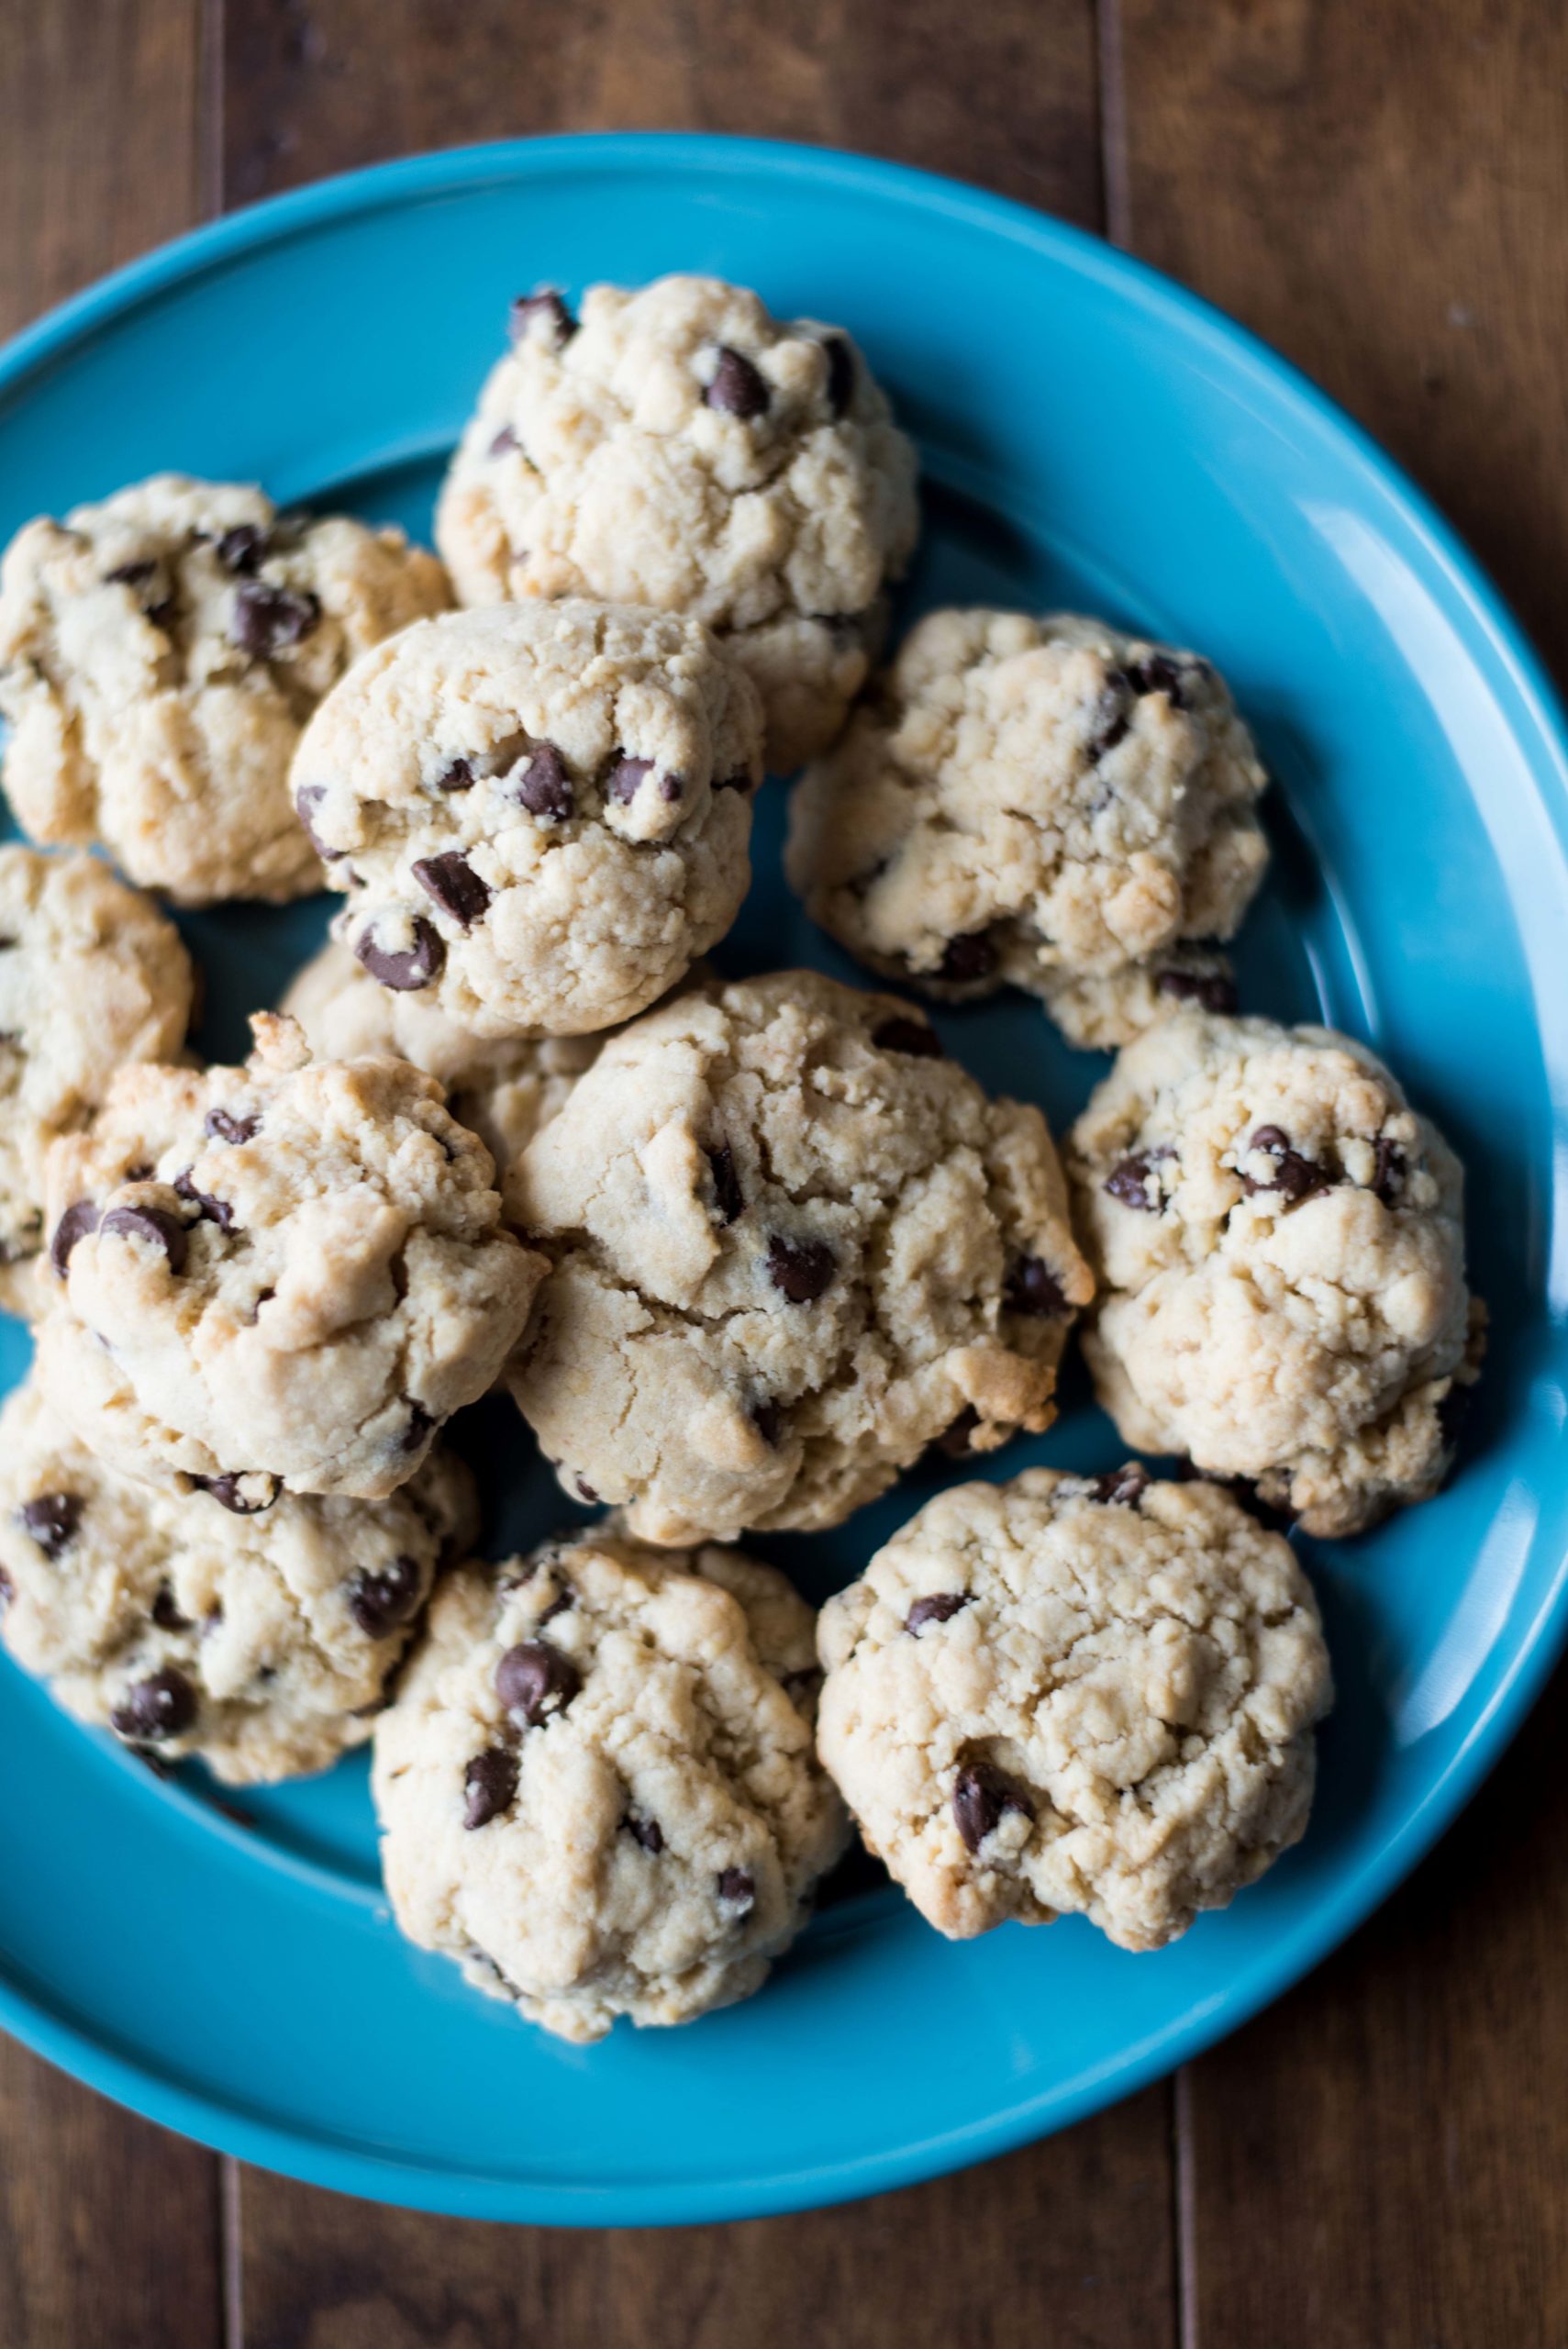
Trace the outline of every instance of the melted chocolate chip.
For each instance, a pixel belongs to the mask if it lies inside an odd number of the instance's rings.
[[[773,1283],[792,1304],[812,1302],[823,1294],[832,1279],[837,1264],[832,1249],[823,1241],[792,1241],[778,1234],[771,1235],[768,1247],[768,1270]]]
[[[370,1638],[378,1639],[410,1620],[420,1604],[422,1577],[418,1563],[408,1555],[399,1555],[379,1573],[361,1569],[350,1579],[347,1593],[349,1610],[358,1627]]]
[[[164,1253],[170,1273],[176,1275],[183,1270],[187,1256],[186,1229],[174,1215],[155,1207],[128,1206],[111,1209],[103,1219],[100,1228],[102,1234],[118,1236],[155,1246]]]
[[[180,1735],[194,1723],[198,1707],[195,1692],[186,1676],[172,1665],[128,1687],[110,1716],[110,1726],[122,1737],[137,1741],[156,1742]]]
[[[855,385],[855,365],[852,347],[845,335],[833,333],[821,337],[821,345],[827,363],[825,390],[828,406],[835,418],[841,418],[847,412],[852,400]]]
[[[469,1831],[481,1829],[509,1809],[516,1797],[519,1768],[516,1755],[499,1745],[482,1752],[467,1764],[464,1777],[465,1798],[464,1826]]]
[[[192,1476],[193,1488],[205,1492],[232,1513],[245,1516],[261,1513],[272,1508],[279,1497],[281,1484],[279,1477],[265,1472],[225,1472],[214,1477]]]
[[[1033,1255],[1023,1255],[1016,1261],[1007,1276],[1005,1291],[1006,1308],[1020,1315],[1055,1319],[1067,1318],[1072,1308],[1058,1281],[1042,1260]]]
[[[520,1727],[535,1727],[571,1704],[582,1687],[581,1675],[573,1661],[548,1642],[531,1639],[511,1648],[502,1656],[496,1668],[495,1684],[500,1699],[509,1717]]]
[[[1407,1171],[1406,1154],[1400,1145],[1385,1137],[1376,1140],[1374,1171],[1371,1186],[1375,1197],[1387,1207],[1394,1204],[1403,1187]]]
[[[150,1610],[151,1620],[158,1628],[172,1633],[191,1628],[190,1621],[180,1611],[171,1585],[165,1580],[160,1586],[154,1598]]]
[[[1292,1207],[1330,1186],[1330,1176],[1318,1163],[1295,1151],[1282,1130],[1271,1124],[1258,1128],[1251,1138],[1248,1150],[1273,1157],[1275,1166],[1272,1179],[1262,1183],[1242,1172],[1240,1176],[1242,1190],[1248,1197],[1264,1193],[1282,1195]]]
[[[303,785],[295,795],[295,805],[296,814],[318,854],[326,862],[340,861],[347,852],[328,846],[320,838],[310,819],[327,796],[326,785]]]
[[[516,297],[510,304],[508,324],[511,341],[517,343],[527,336],[533,320],[541,317],[549,319],[558,349],[577,332],[578,323],[557,289],[542,288],[528,295]]]
[[[657,1820],[628,1812],[622,1821],[623,1826],[641,1848],[651,1854],[658,1855],[664,1849],[664,1840],[662,1830]]]
[[[234,1145],[239,1145],[252,1140],[260,1128],[261,1119],[259,1115],[237,1117],[220,1107],[208,1111],[204,1121],[204,1130],[206,1135]]]
[[[1129,664],[1125,674],[1135,693],[1140,696],[1159,693],[1166,695],[1174,709],[1183,707],[1183,671],[1177,663],[1162,653],[1152,652],[1140,662]]]
[[[78,1497],[63,1491],[36,1496],[17,1508],[16,1520],[50,1561],[58,1559],[73,1539],[80,1523],[83,1504]]]
[[[943,1047],[933,1029],[922,1019],[899,1015],[883,1021],[873,1031],[872,1041],[878,1048],[917,1057],[943,1058]]]
[[[449,852],[434,857],[416,861],[410,870],[437,907],[466,930],[484,913],[491,901],[492,890],[461,852]]]
[[[420,915],[412,918],[413,945],[404,950],[387,950],[377,943],[373,929],[366,928],[355,942],[354,952],[367,972],[383,985],[395,991],[416,991],[429,985],[439,975],[446,960],[445,945],[432,925]]]
[[[973,1406],[966,1404],[945,1430],[935,1439],[936,1446],[946,1455],[954,1459],[965,1457],[971,1450],[971,1437],[979,1424],[979,1416]]]
[[[937,974],[944,981],[959,984],[978,982],[993,974],[998,963],[998,951],[988,932],[980,931],[954,937],[947,942]]]
[[[734,1221],[744,1212],[745,1201],[736,1169],[732,1152],[726,1144],[706,1151],[718,1214],[727,1225]]]
[[[747,421],[766,412],[769,405],[769,392],[765,379],[751,361],[727,345],[719,347],[715,373],[703,395],[706,406]]]
[[[749,1911],[755,1904],[755,1887],[753,1877],[750,1871],[738,1867],[728,1867],[718,1874],[717,1886],[719,1899],[743,1911]]]
[[[1012,1778],[991,1764],[981,1762],[962,1765],[955,1779],[951,1799],[954,1819],[965,1846],[972,1853],[976,1853],[1007,1810],[1018,1810],[1033,1819],[1034,1801]]]
[[[1103,1505],[1136,1506],[1150,1484],[1148,1473],[1140,1464],[1131,1463],[1098,1477],[1094,1487],[1094,1498]]]
[[[617,804],[629,804],[644,778],[652,771],[653,761],[634,756],[623,751],[617,751],[614,755],[604,786],[606,798]]]
[[[224,1234],[228,1235],[236,1229],[233,1210],[229,1203],[216,1196],[202,1192],[193,1184],[191,1168],[185,1168],[175,1175],[172,1186],[177,1195],[197,1207],[201,1219],[213,1221]]]
[[[257,525],[248,523],[235,526],[225,531],[216,542],[215,552],[220,564],[233,574],[253,574],[268,551],[267,534]]]
[[[543,821],[565,821],[573,812],[573,795],[562,755],[555,744],[544,740],[534,747],[528,764],[513,786],[524,808]]]
[[[315,629],[320,618],[320,602],[312,593],[296,594],[258,579],[244,579],[236,591],[228,631],[231,640],[249,657],[261,661],[300,642]]]
[[[1181,1001],[1195,1001],[1205,1010],[1217,1015],[1233,1015],[1238,1011],[1239,998],[1234,981],[1229,974],[1219,971],[1207,974],[1174,969],[1161,973],[1157,982],[1157,992]]]
[[[925,1624],[930,1622],[944,1623],[971,1603],[969,1595],[957,1593],[937,1593],[921,1597],[914,1601],[906,1616],[904,1629],[910,1634],[917,1633]]]
[[[73,1203],[65,1209],[55,1228],[50,1245],[50,1262],[58,1277],[65,1279],[70,1255],[79,1241],[97,1230],[101,1214],[94,1201],[84,1199]]]
[[[1104,1182],[1103,1188],[1106,1194],[1127,1207],[1146,1212],[1160,1213],[1162,1208],[1158,1196],[1151,1197],[1149,1186],[1152,1162],[1149,1156],[1130,1155],[1120,1160]]]

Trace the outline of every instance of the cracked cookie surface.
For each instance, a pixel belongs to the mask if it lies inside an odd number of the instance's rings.
[[[0,566],[0,709],[13,729],[3,763],[6,792],[23,828],[38,841],[83,845],[101,840],[130,878],[193,906],[237,896],[284,901],[323,886],[320,864],[288,798],[288,766],[306,718],[359,654],[414,619],[448,607],[451,594],[441,564],[395,529],[372,530],[354,519],[283,516],[260,489],[164,474],[71,512],[63,524],[39,518],[17,534]]]
[[[0,1623],[6,1645],[23,1668],[46,1680],[66,1710],[165,1762],[197,1753],[228,1783],[271,1782],[322,1770],[371,1734],[372,1718],[445,1556],[466,1547],[477,1524],[470,1478],[458,1461],[436,1452],[397,1493],[374,1503],[283,1496],[259,1514],[238,1488],[162,1495],[95,1460],[30,1382],[13,1392],[0,1415]]]
[[[437,539],[464,603],[585,594],[686,613],[710,626],[753,677],[766,705],[769,767],[787,773],[837,734],[882,636],[884,587],[905,569],[917,540],[916,455],[851,338],[835,327],[774,320],[753,294],[715,279],[677,274],[632,292],[600,284],[585,293],[578,318],[549,295],[513,305],[513,349],[495,367],[456,455],[438,507]]]
[[[1411,1109],[1387,1068],[1366,1048],[1330,1030],[1184,1012],[1126,1048],[1073,1129],[1067,1153],[1083,1233],[1102,1286],[1084,1347],[1099,1397],[1128,1442],[1155,1453],[1184,1453],[1205,1472],[1254,1481],[1261,1497],[1324,1536],[1351,1533],[1437,1489],[1453,1459],[1455,1423],[1481,1356],[1483,1316],[1465,1286],[1461,1166],[1434,1128]]]
[[[874,1851],[931,1922],[955,1938],[977,1934],[1008,1919],[1035,1923],[1082,1911],[1125,1949],[1157,1949],[1256,1878],[1305,1831],[1315,1781],[1312,1728],[1332,1701],[1329,1669],[1314,1597],[1285,1540],[1262,1529],[1230,1496],[1209,1485],[1155,1483],[1134,1466],[1095,1479],[1032,1469],[1007,1485],[951,1488],[925,1506],[821,1613],[819,1750]]]
[[[551,1271],[507,1383],[569,1491],[624,1505],[633,1532],[660,1542],[833,1525],[882,1491],[935,1439],[976,1451],[1051,1421],[1056,1370],[1073,1313],[1093,1289],[1068,1224],[1064,1185],[1039,1109],[987,1097],[910,1006],[800,971],[692,991],[610,1040],[562,1112],[517,1161],[507,1196],[510,1217],[550,1259]]]
[[[1233,934],[1261,878],[1268,853],[1254,808],[1267,779],[1225,686],[1207,661],[1070,615],[1046,618],[970,607],[942,609],[919,621],[838,747],[808,769],[794,794],[786,870],[814,917],[863,963],[940,995],[980,996],[1006,982],[1038,994],[1073,1042],[1095,1046],[1125,1042],[1148,1020],[1195,998],[1213,1008],[1235,1008],[1227,965],[1207,942]]]
[[[50,1223],[53,1296],[38,1334],[40,1378],[54,1407],[100,1457],[124,1473],[179,1489],[196,1480],[237,1478],[258,1488],[379,1497],[411,1476],[444,1419],[487,1390],[521,1329],[546,1264],[503,1229],[489,1152],[444,1109],[438,1083],[398,1058],[314,1063],[295,1022],[261,1013],[252,1020],[258,1048],[243,1068],[128,1068],[115,1081],[91,1134],[58,1142],[50,1158]]]
[[[53,1141],[85,1125],[122,1063],[172,1059],[183,1047],[193,1000],[193,967],[176,931],[147,897],[123,885],[101,862],[86,856],[50,857],[20,846],[0,847],[0,1305],[24,1314],[36,1308],[33,1275],[43,1241],[47,1152]]]
[[[674,2024],[751,1994],[805,1921],[810,1891],[848,1840],[841,1807],[812,1749],[816,1678],[812,1612],[777,1572],[729,1551],[655,1552],[606,1525],[495,1568],[462,1567],[441,1585],[424,1637],[377,1729],[373,1777],[386,1881],[399,1925],[415,1942],[459,1959],[469,1980],[565,2039],[595,2040],[624,2013],[641,2024]]]
[[[418,996],[458,1027],[487,1038],[593,1032],[628,1019],[663,994],[730,926],[750,882],[751,791],[761,779],[760,713],[751,684],[699,624],[671,614],[573,600],[459,612],[411,629],[362,661],[307,728],[293,768],[296,804],[350,901],[337,927],[370,974],[392,992]]]

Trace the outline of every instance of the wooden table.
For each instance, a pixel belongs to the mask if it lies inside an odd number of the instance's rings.
[[[221,208],[382,156],[494,136],[589,126],[698,126],[851,145],[975,179],[1109,235],[1209,295],[1308,368],[1427,483],[1494,570],[1562,677],[1567,674],[1568,8],[1554,0],[0,0],[0,330],[9,331],[85,280]],[[1568,2338],[1568,1809],[1561,1681],[1471,1814],[1376,1922],[1281,2006],[1173,2080],[1055,2140],[962,2176],[841,2211],[692,2232],[590,2236],[424,2219],[332,2198],[221,2160],[124,2115],[0,2041],[0,2345],[17,2349],[1554,2349]]]

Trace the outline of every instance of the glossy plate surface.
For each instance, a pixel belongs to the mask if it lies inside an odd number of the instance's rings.
[[[1289,369],[1197,303],[1106,247],[1003,202],[884,164],[742,141],[639,136],[542,141],[420,160],[317,187],[197,233],[46,319],[0,360],[0,530],[170,466],[428,528],[433,489],[520,287],[709,269],[756,285],[775,311],[846,321],[920,440],[928,481],[926,544],[904,608],[957,597],[1095,609],[1206,651],[1227,673],[1272,765],[1273,874],[1239,955],[1247,1008],[1335,1021],[1382,1049],[1467,1159],[1473,1270],[1493,1311],[1493,1354],[1460,1475],[1443,1497],[1356,1545],[1302,1545],[1324,1601],[1340,1687],[1310,1836],[1261,1887],[1158,1957],[1121,1955],[1081,1920],[949,1946],[886,1888],[831,1907],[756,2000],[696,2026],[572,2050],[521,2024],[395,1936],[380,1895],[363,1761],[222,1812],[199,1770],[164,1786],[0,1664],[0,2021],[111,2096],[241,2156],[344,2190],[469,2214],[584,2224],[714,2219],[854,2196],[975,2159],[1073,2120],[1187,2056],[1282,1989],[1364,1916],[1451,1818],[1518,1725],[1560,1645],[1568,1536],[1561,1204],[1568,1030],[1568,771],[1562,718],[1494,591],[1392,465]],[[206,1049],[228,1056],[322,931],[321,903],[283,914],[230,908],[184,925],[210,975]],[[951,1046],[984,1080],[1039,1098],[1060,1131],[1106,1063],[1062,1046],[1035,1006],[1018,1000],[940,1020]],[[778,869],[784,790],[772,785],[760,819],[755,894],[721,964],[732,970],[808,961],[853,978],[786,896]],[[536,1536],[568,1513],[515,1418],[486,1406],[470,1432],[508,1492],[490,1547]],[[760,1545],[818,1595],[845,1581],[933,1486],[920,1475],[832,1535]],[[993,1464],[1108,1466],[1121,1449],[1073,1369],[1060,1426]],[[26,1336],[1,1324],[0,1382],[22,1374]]]

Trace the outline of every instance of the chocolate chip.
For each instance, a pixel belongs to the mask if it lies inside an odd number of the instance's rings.
[[[584,1475],[573,1471],[573,1483],[580,1498],[587,1505],[597,1505],[601,1499],[600,1495]]]
[[[305,785],[295,795],[295,806],[296,814],[318,854],[327,862],[340,861],[347,852],[328,846],[320,838],[310,819],[327,796],[326,785]]]
[[[494,436],[488,446],[488,453],[492,460],[517,451],[520,445],[515,429],[508,424],[502,427]]]
[[[1156,693],[1166,694],[1173,708],[1183,707],[1183,670],[1177,663],[1162,653],[1153,652],[1141,661],[1129,665],[1125,674],[1134,692],[1140,696]]]
[[[1374,1171],[1371,1186],[1375,1197],[1385,1205],[1392,1206],[1403,1187],[1407,1170],[1406,1155],[1401,1146],[1385,1136],[1376,1140]]]
[[[235,526],[225,531],[216,542],[215,551],[217,559],[224,568],[235,574],[253,574],[267,551],[267,534],[256,525],[248,523]]]
[[[417,860],[410,870],[439,908],[467,930],[484,913],[491,901],[492,890],[461,852],[449,852],[431,858]]]
[[[933,1029],[924,1021],[912,1017],[895,1016],[884,1021],[873,1031],[872,1042],[881,1049],[917,1057],[943,1058],[943,1047]]]
[[[546,1641],[529,1640],[512,1647],[501,1657],[495,1675],[497,1692],[509,1717],[520,1727],[535,1726],[569,1706],[582,1687],[581,1675],[572,1660]]]
[[[755,1887],[753,1877],[750,1871],[738,1867],[728,1867],[718,1874],[717,1887],[720,1899],[748,1912],[755,1904]]]
[[[279,651],[299,642],[315,629],[320,618],[320,604],[312,593],[296,594],[258,579],[245,579],[237,589],[228,630],[231,640],[251,659],[268,659]]]
[[[1157,982],[1157,992],[1183,1001],[1195,1001],[1205,1010],[1217,1015],[1233,1015],[1238,1011],[1239,1000],[1235,983],[1229,974],[1220,971],[1208,974],[1173,969],[1161,973]]]
[[[640,1817],[629,1811],[621,1821],[627,1831],[642,1849],[653,1855],[661,1854],[664,1847],[664,1840],[661,1827],[655,1820]]]
[[[348,1609],[358,1627],[371,1638],[379,1639],[409,1620],[420,1606],[422,1576],[418,1563],[408,1555],[399,1555],[380,1572],[359,1570],[348,1584]]]
[[[703,395],[705,405],[746,421],[764,413],[770,402],[767,383],[752,362],[728,346],[719,346],[715,372]]]
[[[1140,1464],[1130,1463],[1096,1479],[1094,1487],[1094,1498],[1101,1504],[1132,1507],[1137,1505],[1150,1483],[1148,1473]]]
[[[404,950],[385,950],[377,941],[373,928],[365,929],[355,942],[354,952],[367,972],[384,986],[397,991],[416,991],[429,985],[439,974],[446,958],[445,945],[432,925],[420,915],[412,917],[413,945]]]
[[[233,1210],[229,1203],[216,1196],[201,1192],[193,1182],[191,1169],[187,1167],[175,1175],[172,1186],[177,1195],[196,1206],[202,1218],[214,1222],[225,1235],[231,1233],[236,1227]]]
[[[171,1584],[166,1581],[161,1584],[153,1600],[150,1610],[151,1620],[158,1628],[172,1633],[190,1629],[190,1621],[179,1610]]]
[[[562,1614],[573,1610],[576,1602],[576,1593],[568,1584],[560,1588],[536,1619],[536,1629],[539,1629]]]
[[[978,1413],[972,1405],[965,1405],[956,1417],[935,1440],[938,1448],[947,1456],[957,1459],[966,1456],[971,1449],[971,1437],[980,1422]]]
[[[261,1119],[259,1115],[237,1117],[220,1107],[208,1111],[204,1121],[204,1130],[206,1135],[234,1145],[244,1143],[253,1139],[260,1127]]]
[[[517,1756],[503,1747],[492,1747],[473,1757],[467,1765],[464,1778],[465,1796],[464,1828],[472,1831],[482,1828],[508,1809],[515,1798],[519,1776]]]
[[[619,804],[629,804],[645,776],[652,771],[653,761],[634,756],[622,750],[615,753],[605,784],[606,798]]]
[[[987,931],[978,931],[953,938],[947,942],[939,969],[939,976],[943,980],[955,983],[973,983],[988,977],[995,971],[999,958],[996,946]]]
[[[406,1397],[409,1416],[406,1427],[400,1441],[399,1449],[406,1453],[417,1450],[435,1425],[434,1416],[417,1400]]]
[[[63,1491],[35,1496],[17,1510],[17,1520],[48,1558],[55,1561],[72,1542],[79,1525],[83,1505],[79,1497]]]
[[[1118,1163],[1102,1186],[1106,1193],[1125,1206],[1146,1212],[1160,1213],[1162,1209],[1159,1197],[1150,1197],[1149,1181],[1151,1172],[1151,1161],[1148,1156],[1129,1155]]]
[[[823,1294],[832,1279],[837,1263],[832,1250],[827,1243],[810,1241],[792,1241],[775,1233],[769,1238],[768,1270],[773,1284],[792,1304],[814,1301]]]
[[[660,785],[661,796],[666,804],[677,804],[684,796],[684,778],[678,771],[669,771],[662,777]]]
[[[453,794],[468,790],[473,786],[477,779],[473,764],[468,758],[460,757],[451,761],[435,779],[434,787],[446,794]]]
[[[526,338],[533,319],[543,317],[550,322],[557,348],[569,341],[578,329],[578,323],[558,290],[545,287],[526,296],[516,297],[510,305],[508,323],[511,341],[515,344]]]
[[[119,1736],[133,1740],[157,1742],[182,1734],[196,1718],[197,1699],[192,1685],[183,1673],[169,1665],[127,1689],[119,1704],[111,1711],[110,1725]]]
[[[1072,1308],[1058,1281],[1042,1260],[1033,1255],[1022,1255],[1013,1264],[1006,1282],[1005,1301],[1006,1308],[1020,1315],[1057,1319],[1068,1317]]]
[[[955,1777],[951,1801],[954,1819],[964,1844],[971,1853],[976,1853],[1007,1810],[1018,1810],[1033,1819],[1035,1807],[1030,1797],[1006,1774],[992,1765],[982,1762],[963,1765]]]
[[[276,1504],[281,1489],[281,1479],[268,1472],[225,1472],[214,1477],[192,1476],[193,1487],[207,1494],[231,1513],[245,1516],[262,1513]]]
[[[1126,672],[1117,667],[1109,671],[1095,709],[1093,729],[1086,749],[1089,761],[1096,762],[1120,743],[1129,732],[1131,724],[1133,686]]]
[[[928,1622],[943,1623],[971,1603],[969,1594],[938,1593],[918,1598],[911,1606],[905,1619],[904,1630],[914,1635]]]
[[[516,794],[526,809],[544,821],[565,821],[573,813],[573,795],[562,752],[552,742],[544,741],[535,745],[528,766],[515,785]]]
[[[133,587],[143,584],[154,575],[159,567],[157,560],[150,558],[129,562],[116,567],[103,575],[105,584],[119,584]]]
[[[170,1273],[176,1275],[183,1270],[187,1255],[186,1230],[176,1217],[165,1210],[152,1207],[128,1206],[113,1209],[104,1217],[100,1228],[102,1233],[146,1242],[162,1250]]]
[[[783,1419],[780,1406],[773,1397],[762,1397],[752,1402],[747,1415],[764,1442],[776,1449],[783,1431]]]
[[[835,418],[841,418],[847,412],[853,397],[856,373],[852,347],[845,335],[835,333],[821,337],[821,346],[827,362],[826,394],[828,406]]]
[[[50,1244],[50,1261],[57,1275],[62,1279],[66,1277],[70,1255],[80,1240],[96,1231],[100,1219],[99,1210],[94,1201],[83,1199],[73,1203],[65,1209],[57,1224]]]
[[[735,1222],[744,1210],[745,1201],[735,1166],[733,1153],[727,1145],[721,1145],[706,1152],[711,1174],[716,1204],[725,1224]]]
[[[1242,1172],[1239,1174],[1243,1191],[1248,1197],[1264,1193],[1282,1195],[1292,1207],[1329,1186],[1330,1176],[1318,1163],[1295,1151],[1283,1130],[1274,1125],[1264,1125],[1253,1131],[1248,1150],[1273,1157],[1274,1170],[1272,1179],[1262,1183]]]

